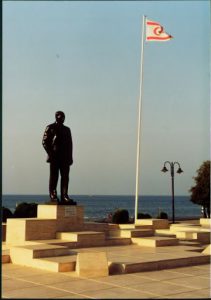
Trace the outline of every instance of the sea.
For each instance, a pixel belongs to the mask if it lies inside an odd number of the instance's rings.
[[[128,210],[130,219],[134,217],[135,200],[135,196],[121,195],[74,195],[69,197],[78,203],[77,204],[84,207],[84,218],[90,220],[99,220],[107,218],[109,214],[114,212],[117,209],[124,209]],[[138,207],[138,212],[150,214],[152,218],[156,218],[161,211],[167,213],[170,221],[172,214],[172,196],[148,196],[139,196]],[[190,201],[190,197],[186,196],[175,196],[174,202],[175,210],[174,208],[175,215],[175,219],[191,219],[198,218],[202,217],[201,208],[199,205],[194,204]],[[18,204],[23,202],[30,203],[44,204],[44,203],[49,201],[49,195],[2,195],[2,206],[9,208],[13,213]]]

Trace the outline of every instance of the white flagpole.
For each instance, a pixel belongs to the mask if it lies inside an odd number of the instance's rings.
[[[139,177],[140,173],[139,169],[140,165],[140,142],[141,122],[141,111],[142,105],[143,85],[143,71],[144,51],[144,45],[145,27],[145,23],[146,17],[147,16],[143,15],[142,32],[141,52],[140,71],[140,89],[139,93],[138,110],[138,124],[137,143],[137,149],[136,168],[136,182],[135,201],[135,223],[136,223],[138,212],[138,205],[139,187]]]

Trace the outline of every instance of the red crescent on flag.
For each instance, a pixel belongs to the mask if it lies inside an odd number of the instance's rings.
[[[155,27],[153,31],[154,34],[156,35],[160,35],[163,31],[164,30],[162,26],[157,26],[159,27]]]

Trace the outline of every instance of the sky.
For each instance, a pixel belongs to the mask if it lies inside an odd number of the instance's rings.
[[[193,177],[202,163],[210,158],[210,53],[210,2],[201,1],[3,1],[3,78],[2,107],[3,145],[2,158],[3,194],[48,194],[49,165],[46,161],[46,153],[41,144],[45,127],[55,121],[55,112],[61,110],[66,113],[65,125],[71,128],[73,140],[73,164],[70,170],[69,195],[135,195],[135,187],[138,110],[142,27],[142,18],[145,14],[151,20],[159,22],[174,39],[166,42],[145,42],[144,53],[141,128],[140,172],[139,195],[171,195],[171,179],[170,172],[163,174],[161,170],[165,161],[179,162],[184,173],[178,175],[175,168],[175,195],[189,195],[189,189],[195,184]]]

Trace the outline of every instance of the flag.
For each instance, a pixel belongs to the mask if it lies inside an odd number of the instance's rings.
[[[163,26],[161,25],[157,22],[147,19],[146,20],[146,41],[167,41],[173,38],[172,36],[165,32]]]

